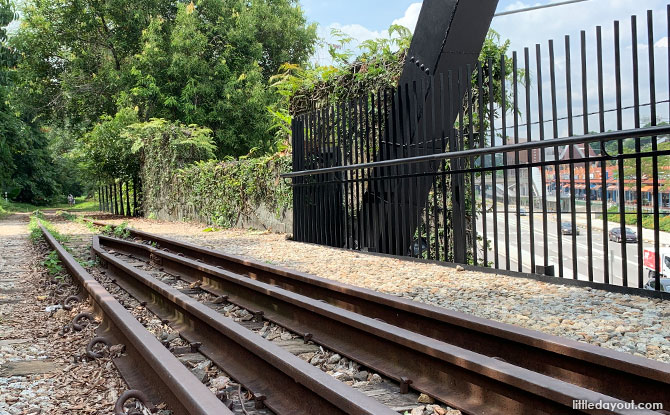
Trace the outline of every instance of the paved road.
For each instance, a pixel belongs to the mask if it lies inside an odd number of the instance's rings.
[[[564,278],[573,278],[573,241],[576,241],[578,280],[588,280],[588,268],[589,270],[587,233],[585,227],[577,227],[581,234],[574,238],[569,235],[561,235],[561,240]],[[592,257],[594,282],[604,282],[605,256],[605,247],[602,230],[593,229],[592,238]],[[608,241],[607,251],[610,270],[609,282],[618,285],[623,285],[622,244]],[[547,225],[548,265],[555,265],[555,274],[559,277],[559,237],[555,215],[549,215],[547,219]],[[531,272],[530,216],[520,217],[521,233],[521,266],[523,272]],[[519,268],[516,214],[509,213],[508,217],[509,231],[509,248],[510,269],[516,272]],[[638,287],[638,261],[637,244],[630,243],[625,245],[627,257],[628,287]],[[544,249],[542,215],[534,215],[534,243],[536,264],[544,265]],[[505,228],[505,218],[503,213],[498,212],[498,252],[499,268],[506,269]],[[491,263],[494,259],[493,242],[495,237],[493,227],[494,217],[493,213],[488,213],[486,221],[487,233],[490,244],[488,259]],[[478,235],[482,235],[483,218],[480,217],[477,224]],[[643,270],[643,279],[645,283],[648,279],[648,271]],[[561,220],[565,222],[570,220],[570,216],[563,215]],[[643,242],[643,247],[649,247],[649,243]],[[480,243],[480,253],[484,249]],[[594,213],[593,220],[597,220]]]

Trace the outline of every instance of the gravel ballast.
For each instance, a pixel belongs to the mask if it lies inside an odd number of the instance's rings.
[[[460,271],[455,268],[371,255],[290,241],[286,235],[259,231],[234,229],[206,232],[207,226],[187,223],[164,222],[142,219],[129,219],[130,227],[221,250],[228,253],[243,256],[350,284],[383,292],[501,322],[507,323],[628,353],[670,363],[670,302],[662,300],[608,292],[604,290],[548,283],[530,279],[466,270]],[[108,221],[117,224],[124,220]]]
[[[42,265],[47,251],[43,243],[33,247],[28,236],[27,217],[15,215],[0,221],[0,415],[39,414],[109,414],[117,398],[127,387],[109,357],[91,361],[84,358],[86,345],[95,335],[95,325],[90,325],[79,332],[64,329],[79,312],[90,310],[90,304],[78,304],[70,311],[61,309],[59,303],[62,298],[75,292],[75,287],[69,286],[56,296],[53,276],[48,274]]]

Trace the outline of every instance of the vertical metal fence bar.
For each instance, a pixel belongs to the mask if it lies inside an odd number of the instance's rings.
[[[494,255],[494,268],[499,269],[499,251],[498,228],[498,207],[497,194],[498,190],[497,186],[497,182],[496,155],[491,155],[492,177],[492,195],[493,217],[493,233]],[[495,147],[495,118],[494,95],[494,69],[492,59],[488,59],[489,75],[489,93],[489,120],[491,147]]]
[[[393,228],[393,232],[395,244],[395,252],[398,256],[404,254],[402,246],[403,242],[401,228],[404,224],[406,219],[401,214],[402,194],[403,196],[402,188],[403,182],[399,177],[402,171],[402,167],[398,166],[392,168],[394,177],[392,189],[392,201],[394,208],[394,215],[395,219]],[[393,158],[398,158],[402,157],[403,139],[403,130],[401,118],[402,116],[402,94],[403,88],[400,84],[395,90],[393,101],[393,111],[392,109],[393,118],[392,122],[393,128]]]
[[[124,204],[123,191],[123,181],[119,180],[119,198],[120,204],[119,202],[120,208],[120,214],[121,216],[125,216]]]
[[[324,210],[324,202],[323,175],[316,175],[314,184],[315,192],[315,197],[314,201],[315,207],[315,235],[317,244],[325,244],[324,224],[326,220],[326,216]],[[322,157],[323,153],[322,146],[324,131],[326,128],[325,121],[324,106],[319,106],[316,111],[314,135],[314,145],[313,164],[315,169],[320,167],[322,163]]]
[[[586,210],[587,232],[587,244],[588,268],[587,272],[588,280],[594,282],[593,253],[592,211],[591,167],[591,144],[584,144],[585,161],[584,166]],[[581,68],[581,81],[583,124],[583,134],[589,134],[588,86],[586,43],[586,32],[582,30],[580,34]]]
[[[450,248],[448,232],[448,221],[447,198],[447,187],[446,183],[447,171],[447,162],[442,160],[441,165],[442,172],[441,179],[442,213],[443,241],[444,261],[449,261],[449,256]],[[445,101],[445,85],[444,74],[440,73],[439,81],[440,85],[440,111],[439,111],[441,123],[440,127],[441,131],[440,136],[442,141],[441,146],[442,149],[447,149],[449,144],[448,134],[450,138],[451,130],[445,123],[445,117],[447,111]]]
[[[471,239],[472,259],[472,265],[478,265],[477,244],[477,214],[475,194],[475,172],[470,172],[470,216]],[[471,149],[475,148],[474,141],[473,105],[472,88],[471,84],[473,76],[471,66],[467,64],[466,71],[465,87],[467,94],[468,120],[468,148]],[[475,157],[469,157],[469,169],[475,169]]]
[[[305,242],[304,228],[305,229],[304,223],[306,219],[306,215],[304,203],[304,198],[305,188],[304,186],[305,178],[301,177],[297,179],[298,188],[297,201],[298,214],[294,216],[298,222],[293,224],[295,228],[294,232],[297,236],[299,242]],[[305,132],[304,131],[306,126],[304,121],[305,117],[303,115],[298,117],[298,121],[296,127],[297,131],[296,144],[293,148],[293,152],[298,151],[296,158],[297,165],[300,170],[304,169],[304,163],[305,153],[304,148],[305,144],[304,139]]]
[[[400,152],[400,157],[407,157],[407,147],[409,140],[408,126],[409,118],[405,118],[404,114],[410,114],[409,99],[409,85],[405,84],[399,89],[398,100],[398,115],[400,138],[399,136]],[[408,214],[408,187],[409,181],[404,177],[399,180],[400,189],[399,202],[402,203],[400,212],[401,216],[401,227],[398,233],[400,244],[400,255],[407,255],[410,242],[405,239],[407,236],[407,229],[409,229]],[[408,166],[404,165],[400,167],[400,175],[405,177],[408,173]]]
[[[609,283],[610,279],[609,256],[608,208],[609,194],[608,183],[607,160],[600,161],[601,171],[601,192],[603,227],[602,237],[603,249],[603,265],[604,283]],[[598,100],[599,132],[605,132],[604,101],[604,85],[602,53],[602,27],[597,25],[596,30],[597,75],[598,81]],[[601,156],[604,156],[604,150],[606,144],[602,143],[600,151]]]
[[[654,243],[654,251],[656,254],[654,258],[654,266],[656,271],[653,276],[655,290],[660,291],[660,285],[661,271],[660,244],[660,224],[659,181],[658,157],[653,155],[652,160],[653,192],[652,195],[653,199]],[[657,124],[656,91],[654,34],[653,23],[653,12],[648,10],[647,15],[649,74],[650,105],[651,125],[654,126]],[[658,151],[658,136],[652,137],[652,152]],[[670,5],[668,5],[667,17],[668,31],[670,37]],[[670,50],[668,56],[670,64]]]
[[[528,180],[529,233],[530,249],[530,272],[535,273],[536,258],[535,235],[534,217],[535,213],[534,208],[534,198],[533,173],[534,167],[530,167],[530,163],[536,162],[533,156],[536,151],[526,151],[526,158],[529,165],[527,170]],[[525,47],[524,50],[525,105],[526,119],[526,140],[531,142],[532,133],[531,91],[530,66],[529,48]]]
[[[388,167],[382,169],[382,172],[387,179],[383,180],[384,202],[384,207],[386,218],[386,227],[385,231],[386,239],[383,252],[389,253],[393,251],[394,242],[393,235],[393,229],[392,224],[397,222],[397,218],[393,214],[393,205],[391,200],[392,178],[392,168]],[[391,137],[391,129],[392,123],[389,123],[389,119],[393,120],[392,115],[393,104],[389,110],[389,101],[393,99],[394,93],[393,89],[384,89],[383,94],[383,126],[385,145],[384,144],[385,153],[384,157],[387,161],[392,158]]]
[[[355,172],[354,184],[355,182],[355,208],[354,213],[356,221],[356,226],[355,231],[356,235],[355,240],[357,242],[356,249],[358,250],[362,249],[363,241],[361,237],[362,233],[362,219],[360,214],[361,210],[361,180],[363,173],[359,168]],[[363,122],[361,97],[355,99],[355,119],[353,128],[354,130],[353,139],[354,137],[353,148],[354,164],[358,164],[361,162],[360,157],[361,153],[359,147],[362,143],[362,124]]]
[[[340,105],[340,116],[339,147],[341,152],[342,164],[344,166],[348,165],[347,150],[347,130],[348,108],[346,101],[343,101]],[[348,179],[349,171],[342,172],[342,184],[344,195],[343,229],[343,238],[346,248],[351,249],[349,226],[349,188]]]
[[[522,241],[521,236],[521,207],[520,176],[520,169],[516,166],[514,170],[514,175],[516,223],[517,266],[517,271],[522,272],[523,268]],[[519,116],[518,65],[518,59],[517,52],[513,52],[512,61],[512,70],[513,78],[512,82],[513,92],[513,124],[514,143],[519,144]],[[520,163],[519,151],[514,151],[514,164],[518,166]]]
[[[625,178],[624,162],[620,157],[617,162],[618,166],[619,207],[619,211],[621,236],[621,262],[623,286],[628,286],[627,253],[626,245],[627,243],[626,220]],[[622,130],[622,108],[621,85],[621,74],[620,35],[619,21],[614,21],[614,43],[615,65],[615,80],[617,130]],[[622,155],[624,151],[623,144],[623,140],[618,140],[618,153]]]
[[[337,216],[336,225],[337,240],[338,242],[337,247],[346,247],[346,232],[345,228],[346,224],[346,183],[342,180],[346,173],[337,173],[333,175],[334,187],[337,196],[336,205],[336,212]],[[334,113],[333,126],[333,156],[335,159],[335,165],[344,166],[344,159],[342,156],[343,143],[342,122],[344,114],[343,107],[344,103],[335,103],[333,109]]]
[[[328,183],[326,187],[329,197],[328,196],[330,222],[329,231],[330,246],[339,247],[338,223],[339,221],[339,194],[336,179],[338,174],[330,174],[325,176]],[[328,133],[326,136],[326,166],[337,166],[338,162],[336,148],[336,129],[337,123],[336,104],[328,105]]]
[[[479,124],[478,128],[479,140],[480,149],[486,147],[485,138],[486,130],[484,122],[485,122],[483,74],[483,68],[481,62],[477,61],[477,79],[478,101],[478,116]],[[480,185],[482,205],[481,211],[482,217],[482,242],[483,250],[482,254],[483,266],[488,266],[488,244],[487,221],[487,212],[486,179],[487,171],[483,171],[480,175]],[[484,168],[486,159],[483,155],[480,159],[480,166]]]
[[[313,178],[306,176],[304,186],[304,200],[303,207],[305,215],[305,221],[304,225],[305,237],[305,242],[311,242],[312,234],[312,216],[313,216],[311,208],[312,192],[312,184]],[[304,140],[304,154],[303,156],[305,168],[310,168],[311,164],[310,160],[311,146],[311,133],[313,113],[309,113],[305,118],[305,124],[303,140]]]
[[[434,260],[440,260],[440,247],[438,198],[438,175],[439,167],[438,163],[434,163],[433,166],[434,173],[432,177],[433,214],[434,240]],[[437,134],[436,111],[436,102],[435,98],[436,88],[434,75],[430,75],[429,79],[431,114],[431,141],[433,149],[437,148]],[[444,146],[439,150],[444,152]]]
[[[642,181],[641,158],[639,154],[641,150],[641,138],[635,138],[635,150],[638,155],[635,159],[636,192],[636,202],[637,242],[637,251],[638,259],[643,258],[642,205]],[[633,42],[631,46],[632,54],[633,83],[634,115],[634,124],[635,128],[640,128],[640,117],[639,80],[638,57],[638,50],[637,21],[636,16],[631,16],[631,37]],[[638,288],[642,288],[644,284],[643,277],[643,262],[638,260],[637,274]]]
[[[133,178],[133,214],[134,218],[139,216],[138,205],[138,201],[137,194],[138,196],[137,178],[135,175]]]
[[[578,267],[577,242],[576,209],[575,162],[574,146],[572,144],[569,148],[569,155],[570,161],[569,165],[570,179],[570,199],[572,244],[571,248],[572,254],[572,279],[578,279],[579,272]],[[568,136],[574,136],[572,96],[571,56],[570,43],[570,37],[566,35],[565,38],[566,77],[566,100],[567,108]]]
[[[423,252],[421,240],[422,233],[421,230],[421,213],[419,210],[418,191],[419,182],[415,174],[418,170],[416,164],[412,164],[408,166],[408,173],[410,177],[408,180],[409,184],[408,192],[409,196],[409,212],[412,216],[410,223],[414,220],[417,235],[416,250],[414,246],[414,235],[410,235],[410,248],[411,256],[422,257]],[[408,157],[412,157],[416,155],[417,146],[420,139],[419,124],[418,94],[419,94],[417,82],[413,80],[411,90],[407,101],[408,105],[408,114],[410,114],[410,118],[408,122],[408,139],[407,143],[408,149]]]
[[[388,181],[387,177],[384,173],[384,169],[378,169],[374,175],[380,177],[375,186],[375,188],[379,212],[379,217],[380,223],[378,224],[380,236],[378,243],[378,247],[377,252],[387,252],[387,248],[388,234],[387,229],[384,225],[389,222],[386,207],[386,185]],[[387,113],[382,113],[382,91],[377,89],[376,96],[376,108],[377,114],[375,126],[377,130],[377,148],[378,160],[385,160],[385,156],[386,146],[384,142],[384,134],[386,130],[383,125]]]
[[[511,270],[511,266],[510,263],[511,259],[509,235],[509,177],[509,171],[506,167],[508,166],[508,154],[503,152],[503,176],[504,224],[505,256],[505,270]],[[500,59],[501,85],[501,121],[502,141],[501,145],[504,146],[507,142],[507,126],[506,119],[507,115],[506,70],[505,54],[502,54]]]
[[[429,191],[424,208],[425,214],[426,244],[426,258],[431,260],[431,234],[430,225],[431,227],[430,218],[430,193]],[[427,120],[427,115],[426,106],[428,102],[427,94],[430,90],[431,86],[426,84],[427,82],[424,78],[421,81],[420,96],[423,103],[422,119]],[[418,154],[428,154],[428,132],[429,126],[427,121],[424,120],[422,132],[423,144],[422,149]],[[425,178],[418,178],[419,181],[423,180],[434,179],[434,176],[425,176]],[[429,170],[424,167],[423,173],[429,173]],[[430,151],[430,153],[434,153],[433,146]],[[421,208],[419,212],[421,215]],[[433,137],[431,134],[431,140]]]
[[[296,241],[300,241],[299,236],[299,227],[298,223],[300,215],[298,204],[298,194],[300,190],[297,185],[298,181],[298,178],[293,178],[291,179],[293,191],[292,205],[293,213],[293,239]],[[299,167],[297,161],[299,153],[298,146],[299,146],[297,129],[298,121],[298,117],[292,117],[291,124],[292,166],[293,171],[299,171]]]
[[[321,186],[324,192],[324,196],[321,202],[325,208],[324,228],[322,232],[325,234],[324,243],[329,246],[334,246],[335,227],[334,222],[335,217],[333,208],[334,206],[333,192],[331,190],[332,185],[330,175],[322,175],[322,180],[323,184]],[[322,151],[320,152],[321,168],[331,166],[330,153],[331,155],[331,142],[330,144],[332,130],[331,126],[332,122],[331,106],[327,104],[324,108],[324,127],[322,145]]]
[[[116,180],[114,180],[113,183],[114,201],[114,214],[117,215],[119,214],[118,201],[118,195],[116,189]]]
[[[561,178],[560,150],[558,146],[554,146],[554,158],[555,194],[556,208],[555,206],[556,218],[556,227],[557,237],[559,277],[564,279],[563,254],[563,245],[561,225],[562,219],[561,215],[562,209],[562,199],[561,195],[562,191]],[[557,104],[556,83],[555,60],[553,40],[549,40],[550,75],[551,87],[552,124],[553,134],[553,138],[558,138],[558,125]]]
[[[466,249],[467,247],[465,229],[465,194],[464,190],[465,184],[463,173],[451,174],[452,200],[452,229],[454,241],[459,241],[459,243],[454,243],[454,263],[466,263]],[[464,112],[461,100],[456,100],[456,97],[463,97],[463,76],[461,68],[459,68],[456,81],[456,87],[449,96],[452,106],[457,104],[458,120],[458,131],[454,130],[452,139],[453,143],[450,151],[460,151],[463,147]],[[462,159],[457,159],[452,161],[454,170],[461,170],[464,164]],[[450,111],[451,115],[455,112]]]
[[[348,208],[347,172],[343,172],[333,175],[337,197],[336,206],[337,221],[338,247],[348,248],[347,228]],[[333,155],[336,165],[344,166],[347,164],[346,155],[346,102],[342,101],[334,105],[334,111],[335,117],[333,121],[333,129],[334,133],[333,146]]]
[[[351,205],[352,195],[350,185],[350,178],[353,173],[350,171],[345,171],[342,176],[342,180],[345,194],[345,208],[344,215],[345,227],[344,225],[346,247],[349,249],[353,249],[352,228],[350,225],[352,216],[351,215]],[[341,122],[342,126],[342,130],[340,140],[340,144],[342,151],[342,163],[344,166],[349,165],[349,150],[350,134],[349,130],[351,111],[351,100],[347,100],[342,103],[342,118]]]
[[[320,244],[327,245],[329,241],[327,229],[329,221],[327,195],[327,189],[324,184],[327,178],[325,175],[318,175],[317,187],[318,191],[318,197],[316,201],[317,205],[319,219],[317,222],[318,239]],[[324,167],[325,161],[325,139],[327,134],[328,124],[327,105],[321,107],[318,113],[317,136],[317,152],[315,156],[315,163],[318,168]]]
[[[317,228],[317,219],[318,215],[317,202],[317,191],[316,178],[310,176],[310,194],[309,205],[310,219],[309,223],[310,231],[310,235],[309,242],[316,242],[318,237]],[[308,139],[310,144],[308,153],[310,169],[315,169],[315,161],[317,149],[316,148],[316,142],[318,111],[313,111],[310,117],[310,122]]]
[[[371,247],[370,238],[369,226],[371,219],[370,212],[371,210],[365,205],[369,205],[370,201],[365,199],[366,194],[370,195],[370,171],[367,169],[361,169],[362,174],[361,191],[361,210],[362,218],[365,223],[362,227],[364,233],[363,240],[363,246],[367,247]],[[365,93],[361,100],[361,103],[365,117],[365,123],[362,129],[365,135],[361,143],[361,161],[364,163],[370,161],[369,154],[370,139],[369,118],[369,95]]]
[[[542,149],[540,155],[540,159],[542,163],[541,173],[542,191],[542,222],[543,244],[543,264],[545,268],[544,273],[547,273],[549,265],[548,234],[547,183],[546,172],[547,174],[546,163],[546,150]],[[542,69],[541,48],[541,44],[536,44],[536,66],[537,88],[538,110],[538,117],[539,137],[540,141],[544,141],[545,137],[544,116],[544,103],[543,92]],[[533,272],[538,273],[534,269]]]

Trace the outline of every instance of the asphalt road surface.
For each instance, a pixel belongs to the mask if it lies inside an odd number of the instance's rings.
[[[574,278],[573,261],[573,243],[576,242],[577,278],[581,280],[588,280],[589,271],[587,228],[578,226],[579,236],[560,235],[555,215],[547,215],[547,237],[548,265],[554,265],[555,276],[560,276],[559,246],[562,246],[563,278]],[[507,269],[507,256],[509,256],[509,270],[518,271],[520,263],[522,272],[531,272],[531,237],[530,216],[520,216],[521,256],[519,260],[517,237],[517,222],[516,213],[508,213],[509,237],[509,253],[507,252],[505,242],[505,214],[497,212],[498,268]],[[607,249],[603,240],[603,231],[599,229],[592,229],[592,255],[593,281],[598,282],[605,282],[605,251],[608,251],[609,275],[609,282],[616,285],[623,285],[624,272],[622,248],[622,244],[607,240]],[[627,272],[627,286],[632,287],[639,287],[638,278],[638,244],[629,242],[625,246],[627,260],[625,264]],[[544,242],[542,216],[537,214],[534,217],[534,252],[536,265],[544,265]],[[494,250],[494,213],[488,213],[486,220],[487,233],[489,242],[488,261],[493,262],[495,257]],[[477,225],[478,237],[483,234],[483,219],[480,215]],[[643,284],[648,280],[648,270],[643,269]],[[561,217],[562,222],[570,222],[570,214]],[[643,242],[643,248],[651,248],[647,242]],[[602,224],[595,213],[592,218]],[[480,243],[480,256],[484,245]]]

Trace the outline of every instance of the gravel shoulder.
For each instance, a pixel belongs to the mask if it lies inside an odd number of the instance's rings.
[[[42,264],[48,251],[43,243],[33,245],[29,239],[27,215],[13,215],[0,220],[0,415],[37,414],[109,414],[117,398],[126,387],[109,357],[90,362],[81,358],[85,353],[86,343],[95,336],[93,324],[79,332],[61,331],[78,312],[88,309],[89,304],[81,304],[68,311],[62,310],[57,305],[62,297],[54,294],[56,285]],[[64,295],[74,294],[73,290]]]
[[[331,279],[490,319],[665,362],[670,363],[670,302],[586,288],[561,285],[495,274],[470,271],[459,271],[454,268],[381,257],[291,241],[285,235],[258,231],[234,229],[206,232],[207,226],[189,223],[165,222],[143,219],[128,219],[130,227],[190,242]],[[107,222],[120,224],[125,220],[113,220]]]

